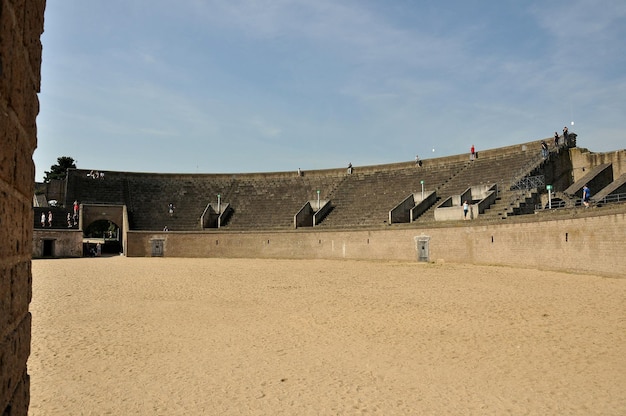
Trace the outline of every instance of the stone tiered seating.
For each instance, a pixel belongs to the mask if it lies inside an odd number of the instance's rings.
[[[489,185],[496,184],[498,188],[498,197],[495,204],[482,215],[481,219],[504,219],[508,214],[521,214],[520,205],[532,205],[528,200],[527,192],[511,191],[509,189],[513,182],[530,173],[544,162],[539,152],[532,148],[524,151],[495,154],[486,153],[484,157],[480,157],[464,165],[464,169],[437,190],[438,194],[448,196],[462,193],[469,187],[476,185]]]
[[[378,226],[387,224],[389,211],[401,201],[409,195],[421,192],[421,181],[424,181],[425,191],[432,190],[452,177],[462,168],[463,163],[452,163],[437,165],[430,165],[429,161],[424,161],[423,167],[419,167],[412,163],[399,164],[392,166],[380,167],[369,167],[365,169],[355,168],[354,173],[346,176],[339,186],[330,196],[333,206],[333,210],[319,226],[324,227]]]
[[[77,199],[80,203],[107,204],[125,204],[128,209],[130,230],[161,231],[166,224],[170,231],[203,230],[200,219],[209,202],[215,209],[219,193],[223,206],[229,203],[234,212],[222,226],[227,230],[293,229],[294,216],[307,201],[315,201],[319,189],[321,200],[331,200],[332,210],[318,227],[328,228],[383,226],[387,224],[389,211],[409,195],[420,193],[422,189],[420,181],[424,181],[424,191],[436,191],[439,199],[461,193],[471,186],[497,183],[501,191],[508,189],[516,177],[527,175],[542,162],[538,143],[481,152],[477,160],[471,161],[467,155],[423,160],[422,167],[409,162],[375,166],[355,167],[353,173],[349,175],[344,168],[305,172],[302,176],[286,172],[249,174],[164,174],[115,172],[105,171],[105,179],[93,179],[87,176],[88,170],[72,170],[68,171],[66,205]],[[433,215],[427,211],[418,221],[428,221]],[[168,209],[169,202],[175,205],[174,214],[170,216]]]
[[[107,172],[104,179],[95,179],[87,175],[90,172],[86,170],[70,170],[67,180],[67,190],[66,205],[70,206],[76,198],[81,203],[99,203],[105,201],[109,204],[125,204],[125,186],[126,176],[124,173],[112,172]]]
[[[509,188],[516,175],[522,174],[526,174],[534,169],[542,161],[541,157],[537,152],[531,151],[512,153],[501,155],[497,155],[490,157],[482,157],[470,162],[464,163],[464,169],[458,174],[454,176],[452,180],[442,186],[439,192],[447,194],[457,194],[461,193],[471,186],[476,185],[497,184],[499,188]]]
[[[199,175],[130,174],[127,178],[128,190],[127,203],[130,227],[136,230],[162,230],[166,225],[171,231],[182,230],[201,230],[200,218],[204,209],[209,202],[217,199],[217,194],[230,187],[230,180],[226,177],[216,176],[208,180]],[[173,215],[169,215],[169,203],[174,205]]]
[[[230,192],[225,195],[224,201],[230,203],[234,212],[225,226],[229,229],[287,228],[293,228],[294,215],[306,202],[317,198],[317,190],[320,190],[320,199],[325,199],[342,178],[336,175],[324,175],[306,174],[301,177],[292,175],[286,176],[261,175],[258,177],[238,179]]]
[[[86,171],[70,171],[68,178],[69,187],[68,200],[76,199],[83,203],[125,204],[128,209],[130,228],[136,230],[162,230],[166,225],[170,231],[187,230],[201,230],[200,218],[207,205],[217,206],[218,193],[222,204],[230,204],[234,211],[228,222],[224,226],[230,229],[260,229],[293,227],[293,216],[307,201],[316,199],[318,189],[322,199],[326,198],[342,179],[343,175],[321,171],[298,176],[294,173],[226,175],[163,174],[107,172],[104,180],[94,180],[86,176]],[[169,202],[175,206],[174,214],[170,216],[168,209]]]

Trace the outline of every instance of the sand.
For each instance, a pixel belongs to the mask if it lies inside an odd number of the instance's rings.
[[[121,257],[33,260],[32,350],[28,366],[31,377],[31,415],[438,415],[442,414],[487,415],[626,415],[626,280],[502,267],[367,261],[131,258]]]

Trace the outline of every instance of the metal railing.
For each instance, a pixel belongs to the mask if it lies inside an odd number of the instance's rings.
[[[525,177],[521,179],[511,186],[511,190],[524,190],[537,189],[541,189],[545,188],[545,175],[537,175],[539,176]]]
[[[538,205],[534,208],[538,211],[552,209],[563,209],[579,207],[584,206],[583,202],[581,198],[573,198],[568,200],[556,198],[552,201],[550,209],[546,202],[545,206]],[[590,203],[597,206],[610,204],[617,203],[626,203],[626,193],[619,193],[617,194],[611,194],[599,199],[591,198]]]
[[[617,194],[614,194],[608,195],[602,198],[597,200],[597,199],[592,198],[593,203],[597,205],[598,204],[604,204],[613,203],[626,202],[626,193],[621,193]]]

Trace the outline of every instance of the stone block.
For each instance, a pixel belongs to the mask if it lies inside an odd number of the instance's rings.
[[[28,410],[30,399],[30,377],[25,370],[22,375],[21,380],[19,380],[12,398],[10,400],[10,409],[5,412],[6,416],[11,416],[24,415],[28,414]]]
[[[3,382],[0,385],[0,407],[5,413],[7,408],[11,408],[11,415],[24,415],[27,413],[18,411],[20,406],[12,402],[12,400],[24,386],[26,374],[26,364],[30,353],[31,315],[27,314],[17,325],[15,329],[4,337],[0,342],[0,376]]]
[[[30,261],[20,263],[13,267],[13,270],[11,274],[11,314],[15,320],[28,313],[29,304],[32,297],[32,276],[31,274]]]
[[[16,190],[25,197],[25,202],[32,206],[32,197],[34,190],[34,163],[32,159],[32,155],[35,149],[35,144],[23,134],[17,137],[15,145],[16,150],[14,157],[15,161],[14,162],[13,183]]]
[[[0,215],[2,216],[0,220],[0,226],[6,230],[6,232],[0,242],[0,258],[5,259],[10,259],[14,257],[16,253],[12,248],[14,245],[13,241],[18,233],[18,230],[10,228],[15,226],[15,205],[11,198],[14,196],[1,189],[0,190]]]
[[[11,267],[1,267],[0,270],[0,339],[2,339],[3,335],[2,331],[9,327],[11,320],[10,306],[11,304]],[[1,364],[0,368],[2,368]]]
[[[13,185],[13,179],[16,168],[15,164],[16,160],[17,140],[17,130],[16,125],[7,114],[3,114],[0,108],[0,121],[4,127],[0,133],[0,179],[10,185]]]

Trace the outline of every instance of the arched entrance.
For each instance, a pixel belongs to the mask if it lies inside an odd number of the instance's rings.
[[[122,205],[106,205],[80,204],[79,228],[83,230],[83,255],[93,255],[103,253],[118,254],[124,252],[127,228],[126,223],[126,207]]]
[[[118,254],[122,252],[122,241],[121,237],[122,233],[120,227],[112,221],[104,219],[94,221],[83,230],[83,255],[91,255],[93,249],[98,254],[106,253],[111,254]],[[101,244],[98,249],[97,244]]]

